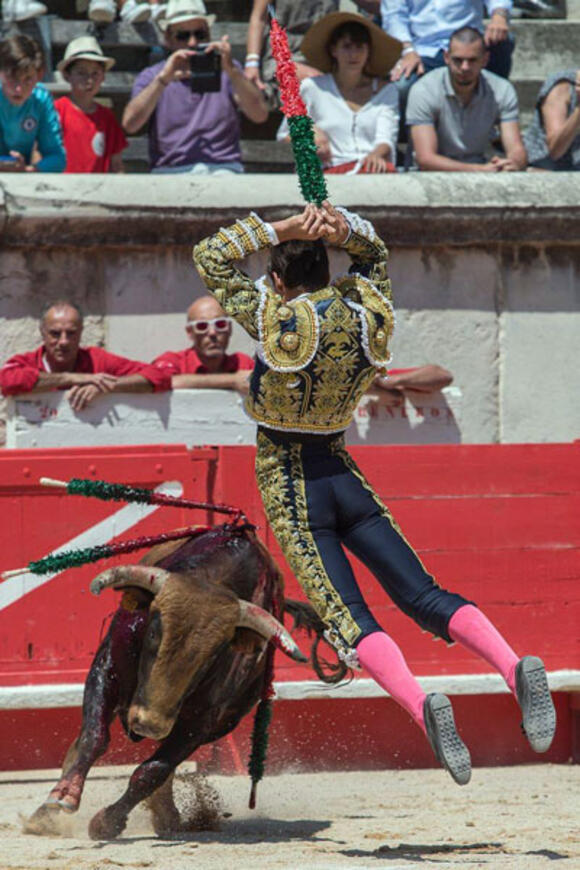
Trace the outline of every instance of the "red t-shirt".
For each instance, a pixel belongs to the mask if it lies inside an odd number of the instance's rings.
[[[55,102],[55,107],[59,115],[63,131],[63,137],[67,158],[65,173],[106,173],[110,171],[111,157],[127,147],[127,140],[112,111],[99,104],[95,111],[88,114],[75,105],[69,97],[62,97]]]
[[[196,352],[192,347],[179,352],[166,352],[155,359],[152,364],[171,376],[181,374],[209,374],[208,368],[200,360]],[[252,370],[255,362],[248,356],[242,353],[225,354],[219,373],[234,373],[240,370]]]
[[[79,373],[105,373],[120,377],[125,375],[140,374],[152,384],[155,392],[171,389],[171,377],[160,368],[112,354],[99,347],[79,348],[76,362],[73,371]],[[40,372],[47,372],[43,356],[45,347],[41,346],[34,351],[11,357],[0,370],[0,388],[4,396],[31,391],[35,387]]]

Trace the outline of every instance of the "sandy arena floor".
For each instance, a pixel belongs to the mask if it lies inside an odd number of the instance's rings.
[[[475,769],[470,785],[459,789],[442,770],[430,770],[319,774],[288,774],[264,779],[258,788],[258,810],[247,809],[249,783],[245,777],[211,777],[209,782],[221,793],[218,830],[179,834],[164,840],[154,835],[147,810],[134,810],[124,835],[114,842],[93,842],[87,836],[87,822],[95,811],[122,793],[128,768],[101,767],[96,769],[89,780],[79,814],[63,817],[62,837],[23,834],[22,823],[43,800],[55,780],[50,771],[0,774],[0,867],[23,870],[114,870],[118,868],[154,868],[158,870],[257,870],[263,868],[291,868],[295,870],[320,870],[376,868],[383,866],[386,870],[451,870],[482,867],[497,870],[541,870],[557,866],[565,870],[580,869],[580,766],[539,765],[522,767]],[[194,777],[188,772],[177,788],[178,804],[190,813],[189,798]]]

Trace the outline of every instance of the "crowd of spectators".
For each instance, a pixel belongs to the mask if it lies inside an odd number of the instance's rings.
[[[514,40],[510,27],[511,0],[456,0],[452,5],[434,0],[357,0],[358,13],[338,12],[339,0],[276,0],[276,16],[287,30],[301,85],[301,92],[314,122],[318,152],[326,172],[382,173],[405,167],[423,170],[505,171],[578,169],[580,165],[579,70],[562,70],[549,75],[539,91],[532,124],[521,137],[517,94],[509,79]],[[162,32],[166,57],[137,74],[121,123],[96,99],[114,59],[105,55],[95,36],[87,34],[70,42],[57,69],[70,86],[70,94],[54,102],[41,82],[45,73],[42,52],[34,40],[24,35],[12,36],[0,43],[0,171],[123,172],[122,154],[129,136],[146,128],[152,173],[243,173],[240,115],[260,126],[280,103],[267,36],[267,0],[254,0],[247,33],[247,50],[244,68],[233,57],[228,36],[213,40],[211,30],[216,16],[207,13],[203,0],[89,0],[86,13],[95,22],[108,23],[118,16],[133,23],[153,18]],[[4,0],[4,17],[20,20],[44,14],[46,6],[33,0]],[[549,13],[549,0],[523,0],[518,4],[532,14]],[[286,138],[289,132],[283,123],[277,138]]]
[[[39,329],[42,342],[36,349],[11,356],[0,369],[0,390],[4,396],[60,390],[66,391],[72,410],[81,411],[103,395],[115,393],[142,393],[186,389],[215,389],[234,390],[243,395],[247,394],[254,363],[252,358],[242,352],[228,352],[232,331],[232,322],[212,296],[200,296],[187,309],[186,331],[190,345],[182,350],[169,350],[149,362],[132,360],[109,352],[98,346],[81,346],[83,327],[83,314],[75,303],[64,299],[52,301],[45,306],[39,321]],[[406,369],[393,369],[388,376],[378,376],[369,392],[372,399],[385,406],[401,403],[405,395],[432,393],[449,385],[453,379],[450,372],[438,365],[430,364]]]

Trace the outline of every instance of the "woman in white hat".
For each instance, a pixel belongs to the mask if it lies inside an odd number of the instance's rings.
[[[386,77],[400,54],[401,44],[389,36],[367,19],[353,13],[336,12],[326,16],[311,27],[302,41],[301,50],[311,66],[323,71],[322,75],[305,79],[301,86],[301,93],[315,126],[315,138],[320,158],[327,172],[382,173],[394,170],[399,119],[397,89]],[[284,138],[288,132],[283,123],[277,138]]]
[[[60,98],[55,104],[61,123],[67,159],[65,173],[92,173],[123,172],[122,151],[128,144],[124,133],[111,110],[96,102],[95,97],[103,83],[106,72],[115,65],[114,59],[104,55],[100,45],[93,36],[81,36],[71,41],[66,47],[64,57],[56,67],[71,87],[71,95]]]

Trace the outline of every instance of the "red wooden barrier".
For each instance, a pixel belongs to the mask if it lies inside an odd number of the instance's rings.
[[[580,445],[355,447],[351,453],[388,504],[425,563],[442,584],[478,602],[520,653],[535,652],[544,658],[549,671],[580,670],[577,640],[580,610],[578,552],[580,545]],[[284,567],[276,544],[265,523],[253,475],[253,447],[219,447],[190,450],[178,446],[10,451],[0,456],[1,570],[18,567],[61,546],[89,546],[209,520],[204,514],[169,508],[146,509],[73,497],[38,486],[39,477],[91,477],[149,487],[176,481],[187,497],[242,505]],[[1,768],[57,766],[79,722],[78,708],[37,709],[33,686],[81,683],[116,602],[112,592],[95,599],[88,591],[89,581],[104,564],[65,571],[40,585],[32,575],[0,583],[0,700],[3,687],[31,686],[29,709],[0,710]],[[278,702],[270,752],[274,768],[292,759],[317,767],[398,766],[430,764],[430,756],[407,718],[388,698],[356,699],[356,680],[349,699]],[[490,669],[461,648],[433,642],[391,604],[373,578],[359,565],[356,572],[369,602],[386,630],[398,641],[417,675],[482,675]],[[533,760],[517,729],[517,709],[508,695],[487,696],[484,716],[488,739],[481,742],[482,699],[467,696],[455,699],[459,718],[478,764]],[[574,721],[568,692],[557,696],[559,724],[556,742],[546,759],[564,762],[572,753]],[[278,658],[276,681],[291,684],[315,678],[309,670]],[[149,747],[129,747],[121,737],[114,739],[109,759],[125,760],[149,754]],[[222,769],[232,768],[228,742],[218,755]],[[249,720],[235,734],[236,745],[246,746]],[[286,571],[287,595],[304,597]],[[332,753],[333,741],[350,749]],[[217,755],[206,749],[201,758]]]

